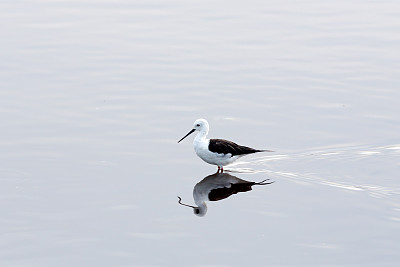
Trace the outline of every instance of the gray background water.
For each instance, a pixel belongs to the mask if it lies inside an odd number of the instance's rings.
[[[0,266],[133,266],[137,265],[182,266],[260,265],[310,266],[398,266],[400,259],[400,117],[400,3],[395,1],[171,1],[5,1],[0,2],[0,122]],[[276,183],[208,204],[208,212],[204,218],[195,217],[189,208],[178,205],[176,196],[180,195],[185,203],[193,203],[192,191],[195,184],[217,169],[195,157],[190,138],[179,144],[175,143],[191,129],[193,121],[201,117],[208,119],[211,127],[210,137],[226,138],[247,146],[272,149],[277,152],[246,157],[226,169],[239,178],[254,181],[270,178]]]

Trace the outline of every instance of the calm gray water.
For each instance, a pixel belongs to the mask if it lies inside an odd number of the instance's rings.
[[[324,266],[398,266],[400,262],[400,52],[400,3],[396,1],[158,1],[13,1],[5,0],[0,3],[0,120],[0,266]],[[224,200],[209,203],[205,217],[195,216],[190,208],[179,206],[177,196],[185,203],[194,205],[192,193],[195,185],[216,171],[216,167],[202,162],[193,152],[191,137],[178,144],[178,140],[189,131],[196,118],[206,118],[211,126],[210,137],[226,138],[247,146],[270,149],[277,152],[248,156],[226,168],[236,178],[254,182],[270,179],[274,184],[253,187],[252,191],[235,194]]]

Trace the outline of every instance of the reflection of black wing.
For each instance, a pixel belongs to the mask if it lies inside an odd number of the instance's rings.
[[[247,182],[249,183],[242,183],[232,184],[231,182],[231,187],[227,188],[226,187],[214,189],[212,189],[208,195],[210,201],[218,201],[227,198],[233,194],[236,194],[240,192],[245,192],[250,191],[252,190],[252,186],[257,183],[251,182]]]
[[[251,154],[252,153],[261,152],[264,150],[259,150],[244,146],[242,146],[230,141],[221,139],[210,139],[209,145],[209,149],[211,152],[227,154],[231,152],[232,156],[239,155]]]

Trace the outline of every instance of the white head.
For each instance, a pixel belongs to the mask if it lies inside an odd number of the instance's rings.
[[[194,122],[193,126],[193,130],[194,128],[196,131],[205,132],[203,131],[208,132],[209,128],[209,124],[208,124],[207,120],[203,119],[198,119]]]
[[[197,216],[202,217],[206,215],[207,211],[207,206],[205,202],[202,203],[197,207],[193,209],[194,214]]]
[[[178,141],[178,143],[184,139],[192,133],[196,131],[198,131],[204,135],[208,135],[207,134],[209,130],[209,125],[207,121],[208,120],[202,119],[198,119],[194,122],[192,130],[182,138]]]
[[[178,196],[179,201],[177,202],[180,204],[184,206],[190,207],[194,209],[193,210],[194,214],[200,217],[204,217],[207,212],[207,206],[205,202],[203,200],[201,203],[200,202],[198,207],[182,203],[181,200],[182,199]]]

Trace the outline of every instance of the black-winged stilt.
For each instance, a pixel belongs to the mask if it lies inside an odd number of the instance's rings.
[[[194,206],[182,203],[182,199],[178,196],[178,203],[185,206],[193,208],[193,211],[195,215],[202,217],[207,213],[207,206],[206,201],[218,201],[229,197],[234,194],[242,192],[247,192],[252,190],[252,186],[257,185],[266,185],[274,183],[272,182],[265,182],[270,179],[267,179],[260,182],[253,182],[244,180],[232,175],[224,173],[215,173],[204,178],[203,180],[196,184],[193,190],[193,195],[194,201],[196,206]]]
[[[204,119],[199,119],[194,122],[192,130],[181,139],[177,142],[179,143],[193,132],[197,131],[197,135],[194,139],[193,145],[196,153],[201,159],[210,164],[217,165],[219,171],[223,172],[223,166],[227,165],[233,162],[239,158],[245,155],[260,152],[274,152],[269,150],[261,150],[255,149],[248,147],[239,145],[231,141],[226,140],[222,139],[206,139],[209,130],[209,126],[208,122]]]

